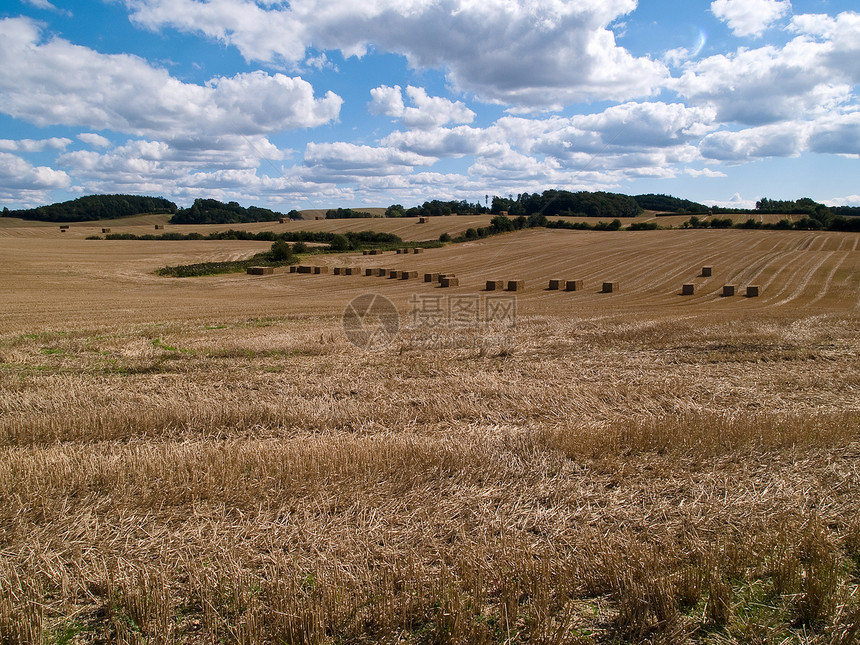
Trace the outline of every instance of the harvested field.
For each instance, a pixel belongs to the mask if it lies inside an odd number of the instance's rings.
[[[48,236],[0,236],[0,549],[0,638],[1,642],[136,643],[655,643],[853,643],[860,622],[860,235],[766,231],[525,232],[389,259],[393,271],[455,272],[465,286],[447,291],[419,280],[352,280],[279,271],[263,280],[242,273],[190,279],[158,278],[152,271],[166,265],[249,257],[269,245],[249,242],[96,242],[62,237],[54,226]],[[382,294],[400,310],[403,326],[392,343],[375,351],[359,350],[344,336],[339,316],[355,297]],[[487,276],[518,276],[537,287],[518,293],[482,293]],[[515,298],[516,329],[500,316],[487,320],[488,302]],[[560,276],[582,277],[587,288],[560,295],[541,288]],[[761,286],[758,298],[720,298],[725,284]],[[339,254],[312,262],[368,264],[377,258]],[[617,278],[624,290],[608,298],[598,293],[605,276]],[[693,282],[695,294],[679,299],[677,285]],[[697,276],[703,259],[714,264],[713,277]],[[434,328],[437,314],[453,324]]]

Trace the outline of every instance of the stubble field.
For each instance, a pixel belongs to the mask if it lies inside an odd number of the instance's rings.
[[[247,256],[268,247],[266,243],[89,241],[19,229],[0,239],[0,643],[318,643],[857,642],[860,617],[860,237],[846,234],[763,231],[580,232],[535,230],[405,256],[315,255],[307,263],[457,273],[461,286],[446,290],[415,280],[286,273],[171,279],[152,274],[160,266]],[[402,329],[389,345],[368,353],[351,344],[341,328],[341,314],[353,298],[369,292],[389,298],[401,313]],[[527,290],[516,294],[516,315],[485,321],[491,297],[484,282],[525,279]],[[760,298],[720,297],[722,284],[761,285]],[[549,279],[583,279],[582,292],[545,291]],[[598,293],[607,279],[619,282],[619,293]],[[682,283],[696,284],[695,296],[680,296]]]

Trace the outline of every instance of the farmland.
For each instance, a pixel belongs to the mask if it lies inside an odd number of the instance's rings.
[[[306,260],[314,264],[455,273],[461,286],[444,289],[416,280],[288,273],[173,279],[154,275],[160,266],[245,258],[270,246],[260,241],[86,241],[103,227],[140,234],[158,221],[72,225],[69,230],[6,221],[0,234],[0,642],[319,643],[856,642],[860,621],[860,235],[821,232],[717,230],[606,232],[534,229],[407,255],[330,254]],[[390,344],[370,353],[352,346],[341,327],[341,314],[353,298],[369,292],[387,297],[401,313],[402,329]],[[379,230],[421,240],[488,224],[488,216],[403,221],[374,219],[243,225],[244,230]],[[451,302],[470,302],[486,313],[486,280],[525,280],[526,290],[516,294],[516,320],[451,320]],[[428,336],[415,307],[440,302],[445,323]],[[583,280],[580,292],[548,291],[549,279]],[[181,232],[222,230],[230,227],[170,227]],[[739,296],[721,297],[724,284],[737,284]],[[606,280],[618,281],[618,293],[600,293]],[[747,285],[761,286],[758,298],[742,297]],[[695,295],[680,296],[684,283],[695,284]]]

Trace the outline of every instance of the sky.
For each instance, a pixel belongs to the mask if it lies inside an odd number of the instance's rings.
[[[0,207],[25,208],[103,192],[163,196],[183,207],[202,197],[281,210],[419,204],[429,199],[483,201],[490,197],[556,189],[668,194],[708,204],[754,207],[756,200],[810,198],[832,205],[860,205],[860,14],[855,0],[391,0],[76,0],[5,0],[0,6]]]

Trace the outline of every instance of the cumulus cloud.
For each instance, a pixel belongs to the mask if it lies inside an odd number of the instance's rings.
[[[714,0],[711,4],[711,10],[717,18],[727,23],[730,28],[736,36],[759,36],[773,23],[791,11],[791,0]]]
[[[852,69],[839,67],[836,63],[833,43],[820,43],[801,37],[791,41],[783,48],[768,46],[750,50],[742,49],[732,55],[716,55],[687,66],[683,75],[673,83],[674,89],[694,104],[710,106],[716,110],[716,116],[719,121],[756,125],[826,114],[851,99]],[[860,39],[844,52],[860,55]]]
[[[812,125],[809,140],[809,149],[814,152],[829,154],[842,154],[856,156],[860,155],[860,111],[847,114],[830,115],[817,121]]]
[[[82,133],[77,136],[79,140],[93,147],[100,148],[105,148],[110,146],[111,144],[110,140],[96,133]]]
[[[26,139],[18,140],[0,139],[0,151],[17,152],[41,152],[48,149],[61,150],[65,148],[73,142],[70,139],[53,137],[53,138],[38,140]]]
[[[204,85],[184,83],[137,57],[129,55],[105,55],[60,39],[44,40],[38,24],[24,17],[0,20],[0,89],[4,97],[0,109],[10,115],[40,126],[57,125],[83,125],[139,135],[176,136],[189,131],[212,135],[224,131],[249,135],[321,125],[337,119],[343,100],[330,91],[321,99],[315,98],[313,87],[306,81],[281,74],[270,75],[260,71],[212,79]]]
[[[451,123],[471,123],[476,115],[460,101],[455,102],[441,97],[430,97],[423,88],[408,86],[406,92],[412,106],[406,107],[403,101],[400,86],[391,87],[383,85],[371,91],[372,100],[368,107],[372,113],[401,119],[404,125],[410,128],[427,129]]]
[[[332,143],[309,143],[306,148],[304,159],[305,165],[314,169],[313,175],[331,180],[335,177],[364,177],[407,174],[416,166],[431,165],[437,160],[412,153],[389,148],[358,145],[342,142]]]
[[[288,3],[259,3],[248,0],[125,0],[135,23],[154,30],[170,27],[205,35],[237,47],[246,59],[300,64],[309,48],[339,50],[346,56],[364,56],[369,48],[404,55],[412,66],[445,69],[454,88],[475,93],[486,100],[528,108],[555,107],[584,100],[623,100],[656,92],[668,74],[664,64],[646,57],[636,57],[617,45],[609,24],[636,9],[637,0],[538,0],[489,0],[481,3],[470,0],[379,0],[363,3],[346,3],[333,0],[296,0]]]
[[[42,166],[34,166],[17,156],[6,153],[0,153],[0,184],[4,192],[42,190],[46,189],[67,188],[71,183],[70,178],[65,172]]]
[[[699,148],[701,153],[705,158],[731,162],[745,162],[765,157],[788,157],[800,155],[805,146],[808,135],[806,123],[791,123],[764,126],[746,129],[737,132],[721,131],[709,135],[702,140]]]

